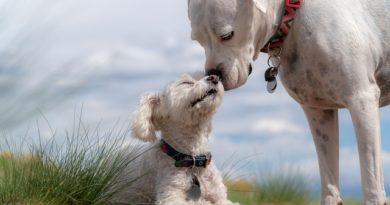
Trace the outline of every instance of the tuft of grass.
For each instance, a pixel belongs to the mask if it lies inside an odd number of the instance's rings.
[[[350,205],[363,205],[363,203],[357,199],[353,199],[347,198],[348,199],[343,199],[343,204]],[[308,205],[319,205],[320,203],[320,201],[318,200],[314,201],[313,201]]]
[[[28,145],[28,151],[22,151],[18,148],[12,148],[6,143],[7,149],[4,149],[4,145],[0,145],[3,151],[0,155],[0,204],[22,204],[57,205],[94,205],[107,204],[114,195],[125,187],[129,186],[138,179],[136,178],[132,179],[120,186],[116,186],[122,172],[130,167],[136,167],[136,159],[143,151],[138,149],[127,150],[126,154],[123,152],[126,136],[128,136],[128,129],[111,130],[102,134],[98,128],[91,130],[83,126],[80,119],[78,126],[74,127],[72,132],[66,134],[66,136],[58,139],[66,139],[63,143],[58,144],[54,136],[51,140],[44,142],[42,140],[37,144]]]
[[[286,169],[282,169],[276,170],[267,174],[266,173],[261,176],[262,177],[257,185],[257,188],[260,192],[256,198],[259,201],[274,203],[294,205],[302,205],[307,204],[310,200],[310,189],[308,184],[304,177],[298,169],[291,167],[287,167]]]
[[[251,182],[247,181],[229,182],[227,184],[229,191],[229,198],[233,201],[239,202],[244,205],[305,205],[311,203],[311,193],[309,185],[299,170],[291,167],[285,169],[264,171]]]

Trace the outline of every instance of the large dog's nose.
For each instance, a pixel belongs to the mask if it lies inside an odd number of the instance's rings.
[[[219,63],[216,67],[206,68],[206,73],[207,77],[209,75],[215,75],[219,77],[219,79],[223,80],[222,73],[223,68],[223,64],[221,63]]]
[[[216,75],[210,75],[207,77],[207,81],[209,81],[216,85],[217,85],[219,81],[219,77]]]

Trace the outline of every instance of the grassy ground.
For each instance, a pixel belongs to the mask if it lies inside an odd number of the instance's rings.
[[[106,204],[111,199],[112,195],[121,189],[121,187],[113,186],[113,182],[121,171],[128,166],[136,167],[133,160],[141,154],[141,150],[133,150],[132,158],[125,157],[121,151],[125,137],[129,134],[127,130],[115,132],[111,130],[102,135],[96,130],[92,132],[80,125],[65,136],[66,140],[63,144],[57,145],[55,139],[37,144],[28,146],[28,153],[9,146],[3,146],[11,143],[0,143],[0,196],[0,204],[37,205],[97,205]],[[263,170],[252,181],[238,180],[227,180],[229,198],[233,201],[239,202],[243,205],[316,205],[320,203],[311,197],[313,194],[304,177],[299,170],[291,168],[276,170]],[[344,200],[345,205],[357,205],[362,204],[354,200]]]
[[[94,205],[107,204],[113,194],[121,188],[112,184],[124,168],[132,163],[139,154],[134,149],[133,159],[126,158],[120,150],[124,142],[124,136],[128,135],[128,131],[122,131],[116,132],[111,131],[104,134],[98,133],[96,130],[92,132],[80,125],[66,137],[67,141],[60,145],[56,144],[55,139],[50,141],[28,146],[29,151],[25,152],[21,151],[17,148],[3,146],[11,143],[4,142],[0,144],[0,150],[4,150],[0,155],[0,204],[76,205]]]
[[[111,187],[110,181],[116,176],[116,172],[120,170],[126,163],[131,163],[131,161],[126,162],[114,151],[116,147],[112,145],[105,148],[96,149],[96,147],[91,149],[101,151],[93,151],[82,149],[74,150],[74,146],[68,145],[74,151],[67,151],[64,157],[54,158],[47,156],[48,153],[42,152],[41,147],[32,154],[26,154],[6,152],[0,153],[0,204],[20,204],[43,205],[68,205],[107,204],[113,191],[108,188]],[[229,197],[234,201],[239,202],[243,205],[309,205],[310,198],[308,194],[309,192],[302,181],[296,174],[282,175],[275,175],[268,180],[259,180],[251,183],[245,180],[227,181],[226,183],[229,188]],[[114,163],[108,163],[112,158],[117,159]]]
[[[238,202],[242,205],[320,205],[319,199],[315,199],[309,196],[310,192],[307,187],[303,187],[299,186],[298,189],[295,189],[293,184],[298,185],[302,183],[291,183],[285,180],[282,184],[278,179],[276,183],[272,179],[267,183],[272,184],[273,188],[269,190],[269,186],[262,186],[256,182],[250,182],[243,180],[229,181],[225,182],[228,187],[229,191],[229,198],[233,201]],[[347,198],[343,200],[343,205],[363,205],[361,200]],[[389,202],[386,204],[390,204],[390,200]]]
[[[115,146],[109,146],[109,147],[90,152],[84,149],[65,153],[66,158],[59,158],[60,160],[46,156],[47,153],[37,152],[33,154],[20,154],[7,151],[0,153],[0,204],[37,205],[94,205],[107,204],[111,196],[115,191],[108,188],[112,186],[110,183],[116,176],[116,172],[132,161],[124,161],[117,152],[114,151]],[[261,180],[257,179],[250,182],[244,180],[226,181],[229,191],[229,197],[232,201],[239,202],[243,205],[320,205],[319,201],[312,198],[309,188],[302,177],[299,177],[299,173],[289,172],[285,173],[279,172],[278,174],[268,175],[267,180]],[[356,200],[349,199],[345,199],[343,204],[350,205],[361,205],[362,203]],[[113,163],[107,163],[113,158],[118,160]]]
[[[293,170],[288,170],[263,175],[263,177],[253,180],[253,182],[243,181],[242,180],[226,183],[229,190],[229,198],[233,201],[238,202],[243,205],[309,205],[312,199],[310,190],[304,179],[298,173]]]
[[[360,200],[352,199],[344,199],[343,202],[344,205],[362,205],[362,202],[358,201]],[[309,204],[310,205],[318,205],[321,203],[318,201],[314,201]]]

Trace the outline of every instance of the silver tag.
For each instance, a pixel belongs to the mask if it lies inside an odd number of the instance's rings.
[[[268,82],[267,83],[267,90],[269,93],[273,93],[275,90],[277,86],[277,82],[276,79]]]
[[[195,200],[195,201],[199,199],[201,195],[201,191],[200,184],[198,178],[194,175],[192,175],[191,187],[190,188],[188,191],[188,195],[189,199],[194,200]]]

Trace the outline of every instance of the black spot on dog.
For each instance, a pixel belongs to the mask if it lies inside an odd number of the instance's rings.
[[[328,140],[329,142],[329,136],[325,134],[324,133],[321,137],[323,141],[327,142]]]
[[[318,129],[316,129],[315,132],[316,132],[316,136],[320,138],[321,140],[325,142],[329,141],[329,136],[326,134],[320,133],[322,132]]]
[[[326,76],[329,72],[329,70],[327,66],[325,65],[327,64],[319,63],[318,64],[318,68],[321,75],[322,76]]]
[[[326,100],[324,99],[319,97],[315,97],[314,100],[318,102],[322,102]]]
[[[324,110],[323,113],[321,120],[320,118],[320,123],[323,124],[324,124],[332,120],[333,118],[333,110]]]
[[[289,67],[290,68],[285,70],[286,74],[289,75],[295,72],[295,71],[298,66],[298,52],[297,52],[295,47],[297,46],[293,45],[291,50],[295,51],[294,52],[290,52],[289,51],[290,55],[287,55],[283,58],[287,60],[285,61],[288,62]]]
[[[320,144],[320,148],[321,152],[325,155],[327,155],[327,149],[325,145],[324,144]]]
[[[306,78],[309,82],[314,83],[315,83],[315,81],[314,77],[313,72],[309,70],[308,72],[307,70],[306,77]]]
[[[293,93],[297,95],[298,93],[298,88],[294,87],[292,87],[291,90]]]
[[[319,129],[314,130],[316,131],[316,135],[319,136],[321,135],[321,133]]]
[[[303,98],[301,99],[305,102],[308,102],[308,95],[305,93],[303,93],[301,97]]]

